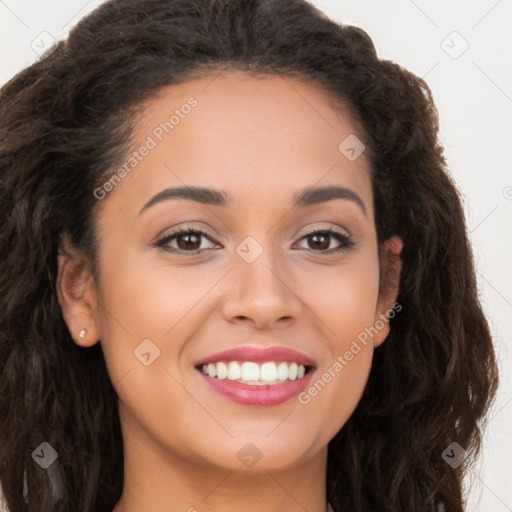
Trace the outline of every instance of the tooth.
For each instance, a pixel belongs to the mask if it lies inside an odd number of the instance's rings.
[[[252,362],[244,362],[241,367],[241,376],[242,380],[247,381],[258,381],[260,377],[260,372],[258,363]]]
[[[232,362],[229,362],[228,370],[228,374],[227,376],[229,380],[237,380],[241,378],[241,369],[239,363],[234,361],[230,361]]]
[[[228,375],[228,369],[225,363],[224,362],[220,362],[216,364],[217,374],[217,378],[220,379],[225,379]]]
[[[268,363],[264,363],[261,367],[261,375],[260,380],[264,381],[265,382],[273,381],[277,379],[277,368],[275,362],[266,362]]]
[[[282,362],[278,364],[277,373],[277,378],[280,380],[287,380],[288,378],[288,365],[286,362]]]
[[[295,380],[304,377],[307,368],[294,362],[267,362],[260,364],[251,361],[241,362],[234,361],[226,362],[221,362],[202,365],[201,371],[212,378],[217,378],[221,380],[227,379],[253,385],[278,384],[282,383],[288,380]]]

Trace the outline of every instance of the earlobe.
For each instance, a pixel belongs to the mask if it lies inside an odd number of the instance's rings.
[[[403,242],[399,236],[395,235],[384,242],[380,251],[381,273],[380,285],[376,311],[376,322],[382,327],[374,338],[374,347],[380,345],[386,338],[390,330],[388,319],[390,312],[395,312],[394,308],[399,290],[399,285],[402,262],[400,255],[403,247]]]
[[[95,314],[96,310],[95,306],[96,302],[95,296],[94,279],[87,259],[71,246],[69,240],[65,239],[59,250],[58,261],[58,271],[56,283],[57,296],[63,315],[71,336],[78,345],[85,347],[90,347],[97,343],[99,337],[96,322]]]

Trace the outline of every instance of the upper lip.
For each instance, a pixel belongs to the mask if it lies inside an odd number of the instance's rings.
[[[252,346],[244,346],[218,352],[196,362],[194,366],[198,366],[223,361],[239,361],[268,362],[272,361],[279,362],[295,362],[301,365],[315,367],[315,363],[311,358],[300,352],[281,346],[277,346],[265,348],[261,348]]]

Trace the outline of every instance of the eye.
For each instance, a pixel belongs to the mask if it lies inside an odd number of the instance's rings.
[[[186,228],[180,228],[158,240],[154,245],[156,247],[161,247],[172,252],[184,252],[190,255],[198,254],[205,250],[213,247],[202,246],[201,239],[205,238],[214,243],[216,242],[209,234],[199,229],[194,229],[189,226]],[[348,250],[355,246],[355,242],[350,237],[331,228],[318,228],[311,231],[299,240],[311,241],[310,247],[305,248],[313,251],[330,254]],[[338,241],[338,247],[332,248],[331,243],[333,238]],[[172,244],[176,241],[176,245]]]
[[[201,238],[204,237],[212,241],[214,240],[205,232],[199,229],[193,229],[189,226],[186,228],[181,228],[167,235],[160,239],[155,243],[155,247],[162,247],[173,252],[178,252],[182,251],[191,254],[197,254],[209,247],[201,247]],[[177,247],[170,245],[174,240],[177,244]]]
[[[344,234],[330,228],[317,228],[306,234],[301,240],[312,241],[313,252],[336,253],[347,250],[355,246],[355,243],[350,236]],[[330,247],[333,238],[339,241],[339,246],[335,248]]]

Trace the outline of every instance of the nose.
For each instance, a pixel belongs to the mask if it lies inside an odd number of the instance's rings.
[[[252,262],[250,258],[245,258],[242,252],[234,254],[234,262],[233,269],[230,273],[230,281],[227,286],[228,291],[223,306],[223,314],[228,322],[247,322],[259,329],[275,327],[279,324],[287,325],[294,322],[304,313],[303,304],[294,288],[294,280],[297,286],[297,276],[294,277],[293,268],[288,266],[284,258],[276,256],[276,252],[259,243],[264,250]]]

